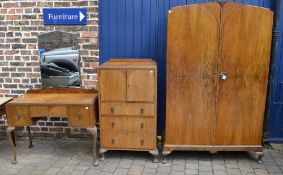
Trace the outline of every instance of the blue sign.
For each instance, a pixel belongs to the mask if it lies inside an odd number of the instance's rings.
[[[87,9],[85,8],[44,8],[43,11],[44,25],[86,25],[87,23]]]

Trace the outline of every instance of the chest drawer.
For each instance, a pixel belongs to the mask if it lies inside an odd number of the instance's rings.
[[[154,118],[148,117],[141,118],[131,117],[115,117],[105,116],[103,117],[102,117],[100,122],[101,124],[101,130],[118,131],[124,131],[151,132],[155,132],[156,124]]]
[[[148,103],[102,103],[101,106],[101,115],[136,115],[149,116],[153,116],[155,115],[154,104]]]
[[[92,127],[95,125],[94,121],[95,115],[93,111],[93,107],[85,106],[81,105],[83,106],[69,106],[69,125],[73,127]]]
[[[7,117],[9,126],[27,125],[31,125],[32,123],[32,121],[30,117],[29,108],[25,106],[7,106]]]
[[[146,133],[126,132],[115,132],[101,131],[102,139],[102,147],[106,148],[110,148],[129,149],[153,149],[157,146],[156,145],[155,133]]]

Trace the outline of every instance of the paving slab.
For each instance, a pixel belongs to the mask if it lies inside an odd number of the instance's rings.
[[[123,151],[110,151],[106,152],[104,161],[100,161],[97,167],[92,165],[92,144],[91,140],[85,139],[34,139],[34,148],[28,148],[28,139],[17,139],[17,156],[18,162],[15,166],[11,164],[12,156],[10,146],[6,140],[0,140],[0,175],[131,175],[203,175],[276,175],[283,175],[283,156],[282,149],[276,150],[265,150],[265,156],[263,159],[263,164],[258,164],[253,154],[244,152],[220,152],[216,154],[211,154],[207,152],[172,152],[167,158],[167,163],[153,163],[151,155],[147,152]],[[282,144],[280,148],[283,148]]]

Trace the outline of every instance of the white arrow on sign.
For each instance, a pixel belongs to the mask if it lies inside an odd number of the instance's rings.
[[[79,12],[80,21],[82,21],[85,17],[83,13]]]

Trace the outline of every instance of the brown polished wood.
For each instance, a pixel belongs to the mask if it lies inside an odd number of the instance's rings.
[[[257,152],[262,151],[261,141],[269,65],[272,30],[273,13],[267,9],[230,2],[224,3],[213,2],[173,8],[168,14],[167,51],[167,85],[166,126],[164,156],[174,150],[223,151],[252,150]]]
[[[35,124],[37,120],[44,116],[57,116],[67,118],[69,121],[69,127],[77,127],[86,128],[93,136],[94,141],[93,150],[94,165],[98,164],[96,160],[96,143],[97,133],[96,124],[98,116],[97,115],[98,92],[95,90],[75,89],[77,88],[70,89],[68,88],[53,88],[51,89],[46,89],[30,90],[25,94],[6,104],[7,114],[7,121],[9,127],[7,131],[8,137],[13,148],[14,158],[13,163],[16,163],[16,151],[14,139],[13,135],[15,127],[26,126],[29,132],[30,143],[30,147],[32,147],[31,136],[29,126]]]
[[[222,34],[220,42],[221,47],[219,61],[218,75],[225,71],[228,77],[227,81],[219,81],[218,85],[217,108],[217,118],[215,138],[215,144],[238,144],[250,145],[261,144],[262,140],[263,119],[265,107],[266,95],[269,69],[271,38],[272,40],[272,19],[273,15],[270,10],[251,6],[239,5],[233,8],[233,14],[229,6],[224,6],[223,11],[223,16],[221,32]]]
[[[101,146],[100,152],[103,160],[104,154],[107,150],[125,150],[148,151],[155,156],[154,161],[157,161],[158,152],[156,146],[156,124],[157,74],[156,62],[149,59],[111,59],[111,60],[103,64],[99,68],[99,85],[100,125],[101,130],[100,134]]]
[[[215,76],[217,72],[217,61],[219,40],[218,23],[215,16],[208,11],[206,6],[200,5],[191,5],[193,6],[178,7],[171,10],[168,15],[167,68],[167,73],[166,130],[166,144],[212,144],[213,140],[213,123],[215,116],[215,97],[216,85]],[[217,2],[214,6],[218,7]]]

